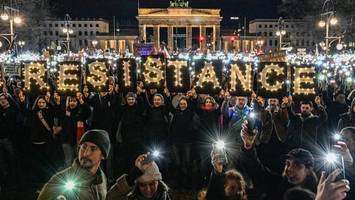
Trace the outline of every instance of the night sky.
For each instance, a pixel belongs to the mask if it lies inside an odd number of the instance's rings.
[[[65,13],[69,13],[73,17],[90,17],[110,19],[114,16],[121,19],[134,19],[137,14],[137,0],[53,0],[50,2],[54,2],[55,6],[54,10],[56,15],[59,17],[63,16]],[[277,8],[281,1],[282,0],[190,0],[190,6],[194,8],[220,8],[222,12],[222,16],[227,19],[231,16],[246,16],[249,21],[256,18],[278,18]],[[140,7],[161,7],[165,8],[169,6],[169,0],[140,0]]]

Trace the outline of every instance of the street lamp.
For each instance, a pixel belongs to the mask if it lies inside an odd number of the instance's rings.
[[[70,21],[71,19],[68,13],[67,15],[66,13],[65,18],[65,27],[63,29],[63,33],[67,34],[66,35],[67,48],[67,52],[69,55],[70,49],[70,34],[73,34],[74,31],[70,28]]]
[[[324,48],[326,55],[329,53],[329,48],[331,43],[337,40],[340,42],[341,37],[331,36],[329,36],[329,30],[330,26],[333,26],[337,24],[338,23],[338,19],[334,16],[335,14],[334,8],[330,6],[332,4],[331,0],[326,0],[324,3],[322,8],[323,12],[321,15],[322,19],[323,18],[318,24],[319,27],[324,28],[325,26],[325,41]],[[333,41],[328,41],[331,39],[333,39]]]
[[[282,38],[285,34],[286,36],[286,30],[284,30],[283,23],[284,25],[284,21],[281,16],[278,21],[278,30],[276,32],[276,36],[280,37],[279,38],[279,49],[281,52],[282,44]]]
[[[3,10],[1,14],[0,15],[1,20],[5,21],[9,21],[10,25],[10,33],[8,34],[0,34],[10,43],[9,48],[9,49],[11,48],[14,41],[15,32],[14,29],[14,24],[20,24],[24,21],[23,20],[19,14],[19,10],[15,8],[12,7],[13,3],[12,5],[12,1],[10,1],[10,4],[11,6],[3,6]],[[10,36],[10,40],[5,37],[3,36]]]
[[[19,42],[18,40],[18,44],[21,48],[25,45],[25,41],[20,40]]]
[[[98,41],[97,40],[93,40],[92,43],[92,44],[94,48],[95,50],[98,43]]]

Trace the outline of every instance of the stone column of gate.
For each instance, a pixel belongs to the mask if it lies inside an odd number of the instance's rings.
[[[200,39],[200,46],[201,50],[205,50],[206,48],[206,38],[207,40],[206,35],[206,29],[205,25],[200,25],[200,37],[204,38],[202,40],[202,42]]]
[[[214,50],[220,50],[221,48],[221,42],[220,29],[220,25],[215,25],[214,28]]]
[[[192,49],[192,26],[190,25],[189,24],[186,28],[186,48],[188,49]]]
[[[146,41],[146,31],[145,33],[146,29],[145,31],[145,25],[139,25],[139,41],[143,41],[142,40]]]
[[[159,29],[159,25],[154,25],[153,28],[153,36],[154,40],[153,38],[154,43],[154,47],[158,50],[160,49],[159,33],[160,33]]]
[[[168,28],[168,48],[169,50],[173,50],[173,26],[169,25]]]

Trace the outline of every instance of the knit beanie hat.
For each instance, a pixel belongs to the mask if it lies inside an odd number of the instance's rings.
[[[110,141],[108,133],[104,130],[98,129],[93,129],[88,131],[83,135],[83,136],[80,141],[79,144],[80,145],[86,142],[90,142],[93,143],[99,147],[106,159],[110,150]]]
[[[137,95],[136,94],[132,92],[128,92],[126,95],[126,99],[130,97],[132,97],[136,99],[137,97]]]
[[[162,180],[162,176],[156,163],[154,162],[152,162],[150,166],[143,172],[145,173],[136,180],[139,182],[149,182],[157,180]]]

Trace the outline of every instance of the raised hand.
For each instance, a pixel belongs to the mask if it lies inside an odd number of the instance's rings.
[[[139,169],[141,170],[139,171],[146,172],[144,171],[152,165],[152,162],[147,163],[145,162],[144,162],[147,157],[147,154],[141,154],[143,155],[139,155],[135,161],[135,166]]]
[[[255,141],[256,137],[258,133],[258,131],[257,129],[249,130],[248,126],[248,122],[247,120],[242,124],[242,128],[240,133],[241,135],[242,141],[243,139],[244,147],[247,149],[251,149]]]
[[[337,142],[334,146],[335,150],[336,148],[337,153],[338,153],[342,156],[343,156],[345,162],[351,163],[350,164],[351,166],[353,162],[353,158],[348,147],[347,147],[346,143],[341,141],[337,141]]]
[[[341,173],[339,169],[334,171],[327,177],[326,177],[324,172],[323,171],[319,182],[317,188],[317,192],[315,200],[341,200],[347,197],[347,193],[350,189],[348,180],[343,180],[335,181],[337,176]]]

